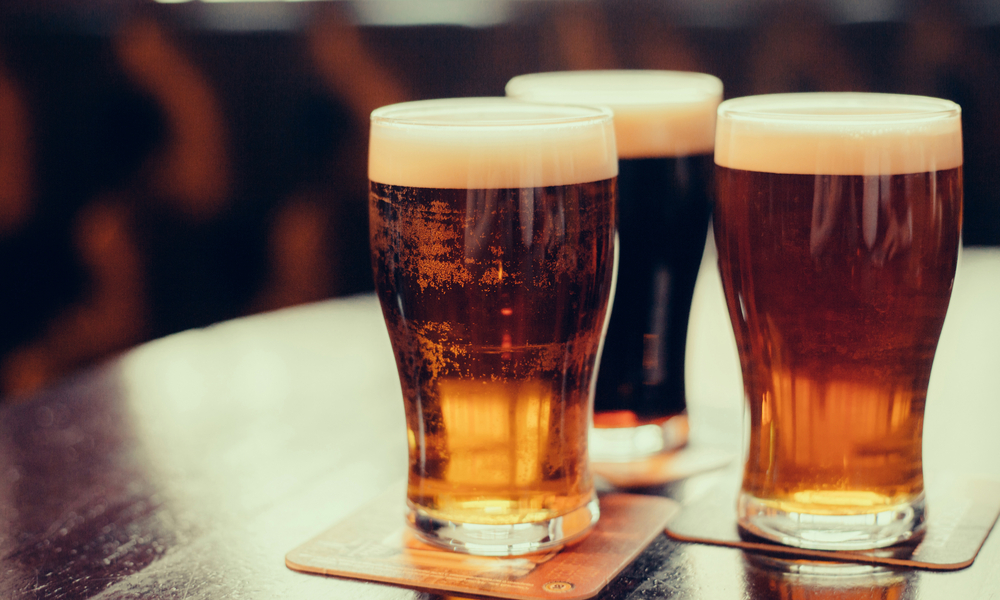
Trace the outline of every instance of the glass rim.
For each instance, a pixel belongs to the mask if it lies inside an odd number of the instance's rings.
[[[862,124],[924,122],[960,117],[962,108],[953,101],[927,96],[862,92],[807,92],[748,96],[726,100],[719,105],[717,113],[720,120],[812,124],[821,125]]]
[[[643,69],[603,70],[555,71],[521,74],[510,79],[504,88],[508,96],[530,100],[543,99],[550,101],[561,98],[568,94],[579,94],[578,102],[625,106],[664,106],[696,104],[722,98],[723,84],[719,78],[707,73],[691,71]]]
[[[449,98],[411,101],[383,106],[372,111],[370,118],[371,126],[438,129],[479,129],[502,130],[559,127],[578,125],[601,124],[612,121],[613,115],[612,110],[602,107],[574,104],[548,104],[531,102],[501,96],[485,97]]]

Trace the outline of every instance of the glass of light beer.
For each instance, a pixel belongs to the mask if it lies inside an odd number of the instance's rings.
[[[685,354],[689,313],[709,224],[716,110],[722,99],[722,81],[710,75],[690,72],[625,70],[537,73],[515,77],[506,85],[506,95],[535,102],[572,103],[605,106],[613,111],[619,162],[619,262],[613,306],[598,375],[590,452],[594,461],[629,462],[686,444],[688,431],[685,389]]]
[[[379,108],[372,113],[369,156],[371,246],[376,287],[395,354],[404,400],[409,444],[408,522],[420,539],[437,546],[479,555],[515,555],[553,548],[583,536],[598,521],[599,509],[588,461],[587,438],[597,361],[605,328],[616,257],[615,209],[617,166],[612,114],[604,108],[535,105],[503,98],[470,98],[411,102]]]
[[[959,106],[949,101],[924,97],[855,93],[771,94],[730,100],[719,105],[715,154],[718,188],[714,225],[720,272],[740,356],[749,418],[749,440],[738,510],[739,526],[746,532],[792,546],[835,550],[883,547],[915,537],[923,531],[925,514],[921,444],[924,408],[930,373],[956,270],[962,219],[962,144]]]

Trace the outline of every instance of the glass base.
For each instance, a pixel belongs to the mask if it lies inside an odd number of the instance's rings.
[[[687,444],[689,427],[687,414],[678,414],[659,423],[649,423],[632,426],[614,427],[592,427],[589,434],[588,452],[591,460],[595,462],[633,462],[664,452],[670,452]]]
[[[554,549],[583,537],[588,533],[598,521],[600,512],[597,498],[595,494],[587,504],[565,515],[539,522],[510,524],[478,524],[453,522],[436,517],[409,503],[407,520],[411,528],[423,542],[445,549],[479,556],[516,556]]]
[[[846,515],[812,514],[783,509],[779,502],[760,499],[741,492],[737,503],[738,525],[743,531],[784,545],[809,549],[838,551],[883,548],[921,536],[925,527],[925,499],[923,493],[910,502],[889,507],[874,513]]]

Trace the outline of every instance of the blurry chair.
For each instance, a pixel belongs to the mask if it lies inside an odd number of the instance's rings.
[[[155,337],[241,315],[238,294],[234,291],[232,218],[241,208],[233,203],[231,143],[225,112],[212,82],[169,29],[154,18],[142,17],[125,24],[114,40],[114,54],[127,79],[150,98],[162,116],[162,137],[129,180],[122,182],[119,199],[133,206],[132,223],[136,231],[138,245],[145,258],[150,307],[150,336]]]
[[[147,181],[143,183],[157,200],[169,203],[171,209],[194,221],[205,221],[219,214],[229,200],[230,174],[228,138],[220,106],[210,83],[184,55],[162,27],[155,20],[141,19],[126,25],[118,37],[115,50],[123,70],[137,86],[156,100],[166,119],[167,130],[166,139],[148,165]]]
[[[411,95],[367,47],[358,30],[338,9],[332,7],[321,12],[307,30],[304,39],[304,59],[318,76],[329,102],[306,101],[301,115],[290,115],[289,128],[296,130],[297,140],[314,139],[317,133],[325,138],[319,142],[300,143],[308,154],[299,159],[306,164],[297,170],[296,185],[286,197],[279,199],[269,222],[266,279],[251,307],[251,311],[268,310],[371,289],[370,259],[367,238],[367,203],[368,199],[367,156],[369,119],[372,111],[381,106],[411,99]]]
[[[135,242],[128,208],[108,197],[86,207],[76,217],[74,236],[75,245],[86,270],[88,280],[84,298],[51,320],[40,338],[18,348],[5,357],[2,368],[2,381],[5,394],[27,393],[42,386],[72,369],[145,340],[147,327],[145,280],[142,259]]]
[[[66,165],[66,171],[89,179],[89,183],[72,182],[57,190],[59,203],[52,209],[76,211],[54,219],[69,219],[77,265],[82,271],[82,293],[48,319],[37,336],[26,341],[2,358],[0,384],[5,395],[28,392],[71,370],[127,348],[152,337],[232,316],[213,297],[218,286],[214,259],[211,228],[229,203],[230,170],[225,126],[211,87],[157,22],[143,19],[127,24],[112,43],[124,76],[151,99],[159,114],[139,114],[146,130],[133,152],[150,140],[146,155],[120,157],[123,166],[81,153],[76,157],[90,167],[109,170],[95,175],[76,165]],[[90,132],[114,144],[134,141],[129,110],[108,116],[103,129]],[[121,153],[123,149],[102,145],[89,138],[79,151]],[[106,107],[90,106],[99,113]]]

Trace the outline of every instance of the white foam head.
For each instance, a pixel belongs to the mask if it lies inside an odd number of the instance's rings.
[[[805,93],[754,96],[727,100],[719,106],[714,162],[719,166],[750,171],[790,174],[885,175],[930,172],[962,166],[961,108],[953,102],[929,97],[863,93]]]
[[[591,107],[532,104],[505,98],[461,98],[410,102],[382,107],[372,112],[369,153],[369,179],[379,183],[412,187],[467,189],[491,189],[537,187],[593,182],[616,177],[618,170],[611,111]]]
[[[514,77],[506,86],[506,95],[534,102],[580,104],[604,106],[613,110],[619,158],[675,157],[711,153],[714,147],[716,110],[722,99],[723,85],[718,78],[706,74],[675,71],[622,70],[618,71],[578,71],[539,73]]]

